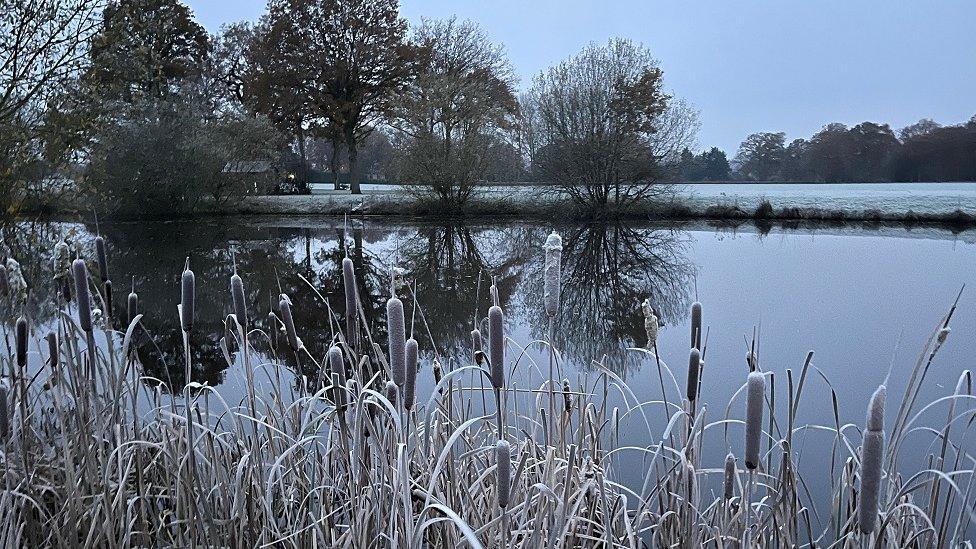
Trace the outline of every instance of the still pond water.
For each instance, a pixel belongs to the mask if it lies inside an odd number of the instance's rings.
[[[703,303],[707,348],[702,397],[712,421],[723,419],[727,404],[745,380],[747,342],[757,332],[762,369],[774,372],[779,397],[785,404],[786,369],[798,372],[808,350],[815,350],[814,364],[836,391],[842,421],[861,424],[867,399],[891,368],[889,394],[900,395],[922,345],[963,286],[967,284],[952,322],[952,335],[938,357],[922,394],[927,401],[950,393],[962,371],[976,367],[976,232],[952,233],[936,229],[842,227],[759,231],[751,223],[734,229],[706,225],[592,224],[550,226],[541,224],[443,223],[383,220],[351,221],[345,238],[342,219],[288,218],[231,222],[225,219],[108,225],[100,228],[108,243],[110,270],[117,287],[116,303],[123,303],[131,281],[140,295],[148,334],[139,344],[147,375],[182,383],[179,323],[176,315],[181,267],[188,256],[197,277],[197,322],[193,339],[195,380],[218,386],[228,400],[240,399],[243,378],[240,363],[229,367],[218,344],[230,306],[228,283],[234,260],[246,283],[253,323],[264,328],[272,299],[281,289],[292,297],[300,336],[315,355],[323,355],[332,335],[327,308],[302,279],[308,279],[340,314],[343,308],[340,263],[346,249],[356,264],[359,288],[374,336],[385,344],[385,302],[391,265],[399,266],[419,297],[415,329],[428,361],[436,352],[443,362],[468,356],[473,317],[486,315],[489,280],[494,277],[505,313],[511,353],[546,334],[542,300],[543,241],[553,227],[564,236],[562,312],[556,324],[555,343],[565,357],[564,375],[576,381],[591,377],[595,360],[621,375],[641,401],[661,398],[654,362],[629,348],[646,344],[640,302],[649,297],[662,318],[659,351],[683,387],[689,342],[688,306],[696,299]],[[90,251],[94,227],[69,223],[23,223],[3,228],[4,252],[20,259],[32,291],[28,310],[35,324],[52,324],[51,246],[64,235]],[[799,409],[800,423],[833,424],[829,387],[819,375],[811,377]],[[830,435],[810,432],[796,443],[801,465],[813,479],[828,472]],[[720,467],[726,451],[739,447],[741,433],[724,438],[719,430],[708,440],[706,465]],[[931,437],[919,434],[910,440],[911,454],[921,459],[930,452]],[[420,373],[419,401],[424,402],[433,382],[428,362]],[[524,360],[533,360],[544,372],[548,353],[531,345]],[[646,445],[654,441],[626,430],[620,444]],[[513,382],[538,386],[539,374],[530,379],[515,377]],[[826,496],[827,485],[809,487],[816,498]],[[741,416],[741,398],[731,404],[732,417]],[[624,475],[639,484],[639,469]]]

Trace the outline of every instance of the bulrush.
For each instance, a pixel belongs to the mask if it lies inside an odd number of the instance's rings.
[[[502,309],[496,305],[490,308],[488,316],[489,322],[489,347],[490,375],[492,384],[495,389],[502,389],[505,384],[504,361],[504,336],[503,325],[504,321]]]
[[[416,380],[418,365],[418,342],[413,338],[409,338],[405,344],[405,372],[404,395],[404,409],[411,410],[415,404],[416,390]]]
[[[28,325],[26,319],[22,316],[16,321],[15,336],[16,359],[19,367],[25,368],[27,364],[28,340]]]
[[[564,401],[564,410],[566,413],[568,415],[572,413],[572,396],[571,391],[570,384],[568,379],[563,379],[562,385]]]
[[[76,259],[72,264],[72,273],[74,281],[76,303],[78,311],[79,323],[83,331],[90,333],[92,330],[92,317],[90,295],[88,285],[88,273],[86,263],[81,259]]]
[[[405,325],[403,305],[401,300],[394,296],[388,299],[387,306],[388,350],[393,379],[398,387],[403,387],[405,380]]]
[[[9,432],[9,417],[8,394],[8,388],[0,381],[0,441],[4,441],[8,438]]]
[[[96,259],[99,270],[99,274],[100,278],[103,283],[109,280],[107,261],[106,246],[103,237],[97,236],[95,239]]]
[[[232,304],[236,320],[241,327],[246,329],[247,325],[247,306],[242,278],[235,271],[230,280],[230,288],[232,300]]]
[[[886,386],[881,384],[872,396],[867,410],[866,429],[863,435],[862,446],[860,479],[861,483],[860,498],[858,505],[860,531],[865,534],[873,532],[876,526],[877,519],[885,440],[884,427],[885,404],[886,398]]]
[[[291,349],[296,352],[301,349],[300,343],[297,334],[292,313],[290,298],[285,294],[281,294],[279,302],[279,308],[281,321],[285,329],[288,344]]]
[[[686,396],[691,403],[697,400],[699,384],[701,359],[699,350],[693,347],[690,351],[689,362],[687,374],[687,385]]]
[[[355,280],[355,275],[354,264],[350,258],[346,257],[342,259],[342,266],[345,301],[345,315],[347,330],[346,336],[350,339],[353,335],[353,329],[355,323],[358,310],[357,290]]]
[[[397,385],[391,380],[386,382],[385,391],[385,395],[388,401],[395,407],[397,406]]]
[[[545,252],[544,275],[544,304],[547,315],[551,318],[555,317],[558,313],[560,301],[561,253],[562,249],[562,241],[560,236],[554,231],[547,238],[544,246]]]
[[[471,330],[472,346],[472,357],[483,350],[483,343],[481,331],[477,329]]]
[[[328,360],[327,362],[329,374],[338,374],[340,383],[345,384],[346,379],[347,379],[342,351],[338,345],[332,345],[328,352]]]
[[[736,471],[736,461],[734,456],[731,452],[726,456],[724,470],[723,496],[727,500],[731,499],[734,495],[734,491]]]
[[[762,426],[764,411],[765,385],[765,378],[761,372],[756,371],[749,374],[747,386],[746,426],[745,453],[745,464],[748,469],[753,470],[759,467]]]
[[[60,347],[57,334],[50,330],[46,336],[46,340],[48,345],[49,359],[49,365],[52,371],[52,373],[57,371],[59,367],[59,363],[60,355],[59,351]]]
[[[130,325],[138,314],[138,305],[139,301],[137,293],[133,290],[128,294],[127,303],[127,320]]]
[[[498,506],[504,510],[509,505],[511,492],[511,446],[506,440],[499,440],[496,444],[497,478],[498,490]]]
[[[697,349],[701,350],[702,328],[702,307],[701,303],[696,301],[691,305],[691,346]]]
[[[114,310],[113,303],[113,285],[111,280],[106,280],[104,283],[104,296],[106,317],[111,325]]]
[[[194,320],[195,294],[195,276],[193,272],[189,267],[189,259],[188,257],[181,279],[181,301],[180,314],[182,330],[187,333],[191,331]]]

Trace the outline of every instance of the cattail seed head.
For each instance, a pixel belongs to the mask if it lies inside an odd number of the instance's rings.
[[[7,440],[9,433],[9,417],[8,390],[5,384],[0,383],[0,440]]]
[[[693,402],[697,399],[699,386],[699,382],[701,362],[701,357],[698,349],[692,348],[690,351],[687,382],[687,388],[686,395],[689,401]]]
[[[130,325],[138,314],[138,301],[139,303],[138,295],[133,291],[128,295],[127,304],[127,320]]]
[[[106,246],[103,237],[97,236],[95,240],[96,257],[100,278],[103,283],[109,280],[107,261]]]
[[[472,348],[473,356],[477,355],[477,353],[483,351],[483,346],[482,335],[479,329],[475,329],[471,331],[472,344]]]
[[[395,407],[397,406],[397,394],[398,388],[396,384],[391,380],[387,382],[385,388],[385,395],[388,401]]]
[[[498,492],[498,506],[503,509],[507,507],[510,501],[511,489],[511,446],[506,440],[499,440],[496,444],[497,476]]]
[[[736,471],[736,461],[733,454],[729,453],[725,460],[724,473],[723,494],[725,499],[728,500],[734,497],[734,491]]]
[[[26,367],[27,363],[28,341],[28,325],[26,319],[22,316],[16,321],[15,336],[16,357],[18,366],[22,368]]]
[[[882,465],[884,454],[885,435],[883,431],[865,431],[862,442],[862,446],[860,482],[860,499],[858,503],[859,527],[862,533],[868,534],[874,531],[877,520],[879,501]]]
[[[747,390],[746,423],[745,458],[746,467],[751,470],[756,469],[760,463],[760,452],[763,418],[764,412],[765,378],[761,372],[753,372],[748,375]]]
[[[504,387],[505,381],[503,315],[502,309],[496,305],[489,308],[489,347],[490,375],[492,384],[495,389],[500,389]]]
[[[111,280],[106,280],[104,283],[104,291],[105,309],[106,317],[111,325],[114,310],[113,301],[113,284]]]
[[[59,366],[59,343],[57,334],[50,330],[46,336],[46,340],[48,345],[49,357],[49,365],[53,372],[56,372]]]
[[[868,534],[874,531],[877,519],[885,441],[884,426],[884,421],[886,394],[886,386],[881,384],[871,397],[867,411],[866,426],[862,441],[861,468],[860,477],[861,483],[859,507],[859,527],[862,533]]]
[[[296,352],[302,348],[296,332],[291,306],[291,302],[286,294],[281,294],[279,302],[279,309],[282,323],[284,326],[288,344],[291,349]]]
[[[86,263],[81,259],[76,259],[72,264],[72,271],[75,288],[76,306],[77,304],[80,325],[83,331],[88,332],[92,332],[91,305],[88,283],[88,273]]]
[[[182,330],[185,332],[191,331],[194,319],[195,295],[195,276],[192,270],[189,269],[189,261],[187,261],[187,265],[182,274],[181,281],[181,304],[180,313]]]
[[[268,316],[268,323],[269,337],[276,349],[282,347],[281,336],[281,331],[279,327],[279,322],[277,317],[273,311],[269,311]]]
[[[341,348],[337,345],[332,345],[329,350],[327,357],[327,366],[329,374],[338,374],[340,383],[345,384],[347,377],[346,366]]]
[[[870,400],[866,418],[866,428],[870,431],[883,431],[884,427],[884,421],[886,398],[886,385],[881,385],[873,394]]]
[[[404,395],[404,408],[408,410],[413,408],[415,401],[416,380],[418,364],[418,342],[413,338],[406,340],[405,349],[405,372]]]
[[[356,317],[358,308],[357,295],[357,289],[355,281],[355,273],[353,261],[346,256],[342,261],[343,280],[345,296],[345,313],[347,323],[354,322]]]
[[[560,236],[554,231],[547,238],[544,246],[545,252],[544,277],[544,304],[547,315],[552,318],[558,314],[560,301],[561,254],[562,248],[562,241]]]
[[[702,307],[701,303],[696,301],[691,305],[691,346],[697,349],[701,350],[702,328]]]
[[[393,379],[398,387],[403,387],[405,380],[405,325],[403,305],[401,300],[392,296],[387,302],[388,350]]]
[[[567,414],[570,414],[572,411],[572,397],[569,380],[565,378],[562,383],[563,392],[564,400],[564,409]]]
[[[237,322],[242,328],[246,328],[247,324],[247,304],[242,279],[236,272],[231,276],[230,283],[230,287],[233,307]]]

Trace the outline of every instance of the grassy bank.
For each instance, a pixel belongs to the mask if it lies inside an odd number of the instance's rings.
[[[0,392],[0,463],[4,485],[0,500],[0,546],[125,546],[129,545],[327,547],[747,547],[820,546],[911,547],[953,546],[969,537],[973,528],[976,464],[967,436],[976,417],[971,373],[962,371],[958,384],[933,403],[918,399],[930,368],[940,368],[939,350],[949,342],[954,304],[933,329],[900,396],[880,387],[862,417],[841,418],[824,425],[797,424],[798,410],[831,405],[802,398],[808,384],[831,384],[812,363],[812,352],[777,384],[754,340],[744,363],[713,366],[740,369],[742,386],[729,403],[702,403],[700,386],[708,382],[707,351],[708,310],[693,304],[689,350],[671,358],[657,354],[658,323],[653,307],[645,306],[646,346],[629,351],[640,358],[655,394],[636,395],[610,364],[595,364],[587,371],[571,373],[550,338],[523,342],[506,336],[502,308],[476,311],[471,349],[440,356],[422,310],[417,310],[408,285],[391,281],[386,334],[368,331],[352,261],[344,261],[340,294],[321,296],[329,317],[332,346],[324,356],[312,356],[301,342],[310,328],[295,323],[292,300],[282,294],[270,312],[247,292],[247,272],[228,280],[223,351],[229,366],[244,370],[245,392],[240,402],[228,402],[213,386],[146,378],[134,340],[143,329],[137,295],[130,296],[123,314],[111,315],[104,252],[97,244],[80,259],[58,265],[74,301],[50,298],[61,313],[55,332],[39,334],[19,314],[17,292],[3,294],[5,346],[0,365],[7,375]],[[196,284],[191,257],[178,282],[183,346],[159,350],[186,362],[182,380],[192,379]],[[561,242],[550,236],[545,251],[544,301],[550,324],[559,312]],[[819,444],[831,444],[829,477],[810,478],[796,448],[811,432]],[[621,461],[633,455],[643,465],[641,486],[625,486]],[[905,466],[918,444],[930,444],[932,455],[922,470]],[[429,391],[417,390],[417,368],[429,369],[437,385]],[[705,441],[725,439],[732,454],[707,455]],[[548,359],[536,365],[524,352],[531,345],[542,349]],[[830,500],[812,499],[809,486],[829,486]],[[637,447],[620,443],[638,431],[647,443]],[[532,385],[519,386],[513,381],[528,372]]]
[[[844,223],[853,222],[912,225],[919,224],[938,225],[958,232],[976,227],[976,213],[957,208],[945,211],[883,211],[879,209],[831,209],[777,204],[763,198],[755,207],[743,207],[736,203],[724,201],[709,203],[677,195],[669,199],[639,202],[626,207],[613,209],[586,207],[554,194],[522,190],[488,192],[474,196],[462,207],[451,206],[434,200],[419,198],[402,191],[368,191],[360,195],[349,194],[250,196],[236,202],[220,205],[204,205],[194,214],[184,214],[176,217],[244,215],[255,216],[319,215],[330,216],[408,216],[510,218],[542,220],[586,221],[597,219],[640,220],[675,220],[698,219],[736,223],[751,220],[761,226],[774,221],[787,223],[808,222]],[[93,209],[82,201],[66,201],[35,206],[23,204],[18,215],[60,217],[75,215],[88,215]],[[101,212],[103,218],[112,216],[114,212]],[[171,214],[159,213],[165,218],[173,218]]]

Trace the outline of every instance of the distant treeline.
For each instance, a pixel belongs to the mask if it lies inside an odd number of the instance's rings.
[[[943,126],[927,118],[894,132],[887,124],[865,122],[850,128],[840,123],[829,124],[809,139],[795,139],[787,145],[784,132],[765,132],[752,134],[743,141],[733,161],[729,162],[724,152],[716,148],[695,155],[686,149],[675,171],[677,179],[688,181],[716,181],[737,180],[760,181],[847,182],[877,182],[976,181],[976,115],[967,122],[959,125]]]

